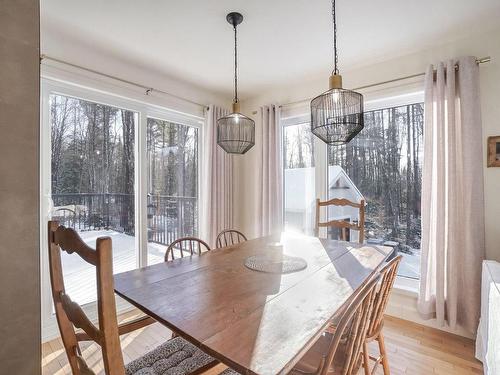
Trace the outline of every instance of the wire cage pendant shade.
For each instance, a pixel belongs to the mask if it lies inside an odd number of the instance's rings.
[[[238,107],[235,102],[233,105],[233,112],[225,116],[218,119],[217,124],[217,144],[228,153],[235,154],[244,154],[255,145],[255,122],[251,119],[243,114],[239,113]]]
[[[342,88],[342,79],[338,69],[337,37],[336,16],[336,7],[335,0],[332,0],[333,36],[334,64],[334,68],[329,80],[329,90],[314,98],[310,103],[311,115],[311,132],[326,143],[333,145],[339,145],[346,144],[352,140],[364,127],[364,108],[363,97],[360,93],[350,90]]]
[[[350,90],[339,88],[332,88],[312,100],[310,105],[311,109],[311,132],[326,143],[334,145],[341,145],[350,142],[364,127],[363,100],[363,96],[359,93]]]
[[[217,120],[217,144],[226,152],[232,154],[244,154],[255,145],[255,122],[250,118],[240,113],[237,88],[237,26],[243,21],[243,17],[240,13],[232,12],[227,15],[226,20],[233,26],[234,32],[234,97],[232,109],[232,113],[222,117]]]

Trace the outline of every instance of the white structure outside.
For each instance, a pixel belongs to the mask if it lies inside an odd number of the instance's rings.
[[[315,167],[303,168],[286,169],[284,174],[285,182],[285,226],[287,230],[298,231],[308,234],[312,234],[315,226],[315,204],[316,199],[315,186]],[[343,169],[339,166],[328,166],[328,198],[344,198],[354,202],[360,202],[364,197]],[[343,207],[329,207],[328,212],[328,220],[347,220],[351,221],[359,220],[359,210],[352,207],[345,206]],[[358,234],[351,231],[351,241],[357,241],[357,235]]]

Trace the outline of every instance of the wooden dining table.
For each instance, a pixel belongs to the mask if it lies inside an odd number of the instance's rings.
[[[198,256],[180,258],[173,261],[149,266],[115,275],[115,292],[148,315],[233,369],[244,374],[283,374],[291,370],[301,357],[314,343],[329,324],[352,299],[355,294],[394,250],[389,247],[353,243],[289,234],[279,234],[247,241],[237,245],[210,251]],[[308,265],[300,271],[288,273],[256,271],[247,267],[244,262],[250,257],[271,254],[275,257],[301,257]]]

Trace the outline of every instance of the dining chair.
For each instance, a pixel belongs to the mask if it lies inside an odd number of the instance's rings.
[[[112,243],[109,237],[97,238],[95,250],[88,246],[73,229],[63,227],[56,221],[48,221],[49,266],[51,286],[56,316],[65,351],[73,375],[95,375],[83,357],[79,342],[84,341],[93,341],[101,347],[105,375],[129,375],[140,374],[161,375],[167,370],[176,373],[197,374],[205,371],[218,363],[215,359],[179,336],[167,341],[143,356],[125,365],[121,349],[119,336],[155,322],[152,318],[147,316],[118,326],[115,301],[112,256]],[[84,261],[95,267],[97,284],[97,296],[98,326],[94,325],[78,304],[66,293],[61,258],[61,251],[71,254],[75,253]],[[161,372],[155,371],[161,366]],[[82,329],[77,333],[76,328]]]
[[[359,232],[358,240],[360,244],[364,242],[365,211],[365,200],[362,200],[358,203],[342,198],[334,198],[326,201],[320,201],[320,199],[316,199],[316,211],[315,236],[319,237],[319,228],[324,227],[335,227],[340,229],[341,233],[341,239],[345,241],[347,240],[347,229],[351,230],[355,230]],[[338,207],[349,206],[358,209],[359,218],[357,222],[350,222],[343,220],[331,220],[324,222],[320,222],[320,211],[321,207],[327,207],[334,206]]]
[[[363,364],[365,375],[375,374],[377,368],[380,363],[382,364],[384,375],[390,375],[389,364],[382,331],[384,322],[384,313],[396,278],[399,265],[402,259],[401,254],[390,261],[380,269],[379,273],[381,277],[381,281],[378,286],[374,301],[374,307],[370,318],[370,322],[367,333],[367,336],[363,345]],[[368,352],[368,344],[373,341],[377,341],[379,349],[379,358],[371,357]],[[370,371],[370,360],[375,362],[374,366]]]
[[[175,260],[175,250],[179,253],[182,259],[187,252],[189,256],[196,255],[200,255],[202,252],[211,250],[208,244],[202,240],[198,238],[194,237],[183,237],[176,240],[169,245],[165,254],[165,260],[166,262]]]
[[[369,321],[374,305],[374,299],[377,285],[381,275],[377,274],[367,282],[355,296],[352,301],[342,312],[337,328],[333,334],[327,332],[323,333],[289,373],[293,375],[352,375],[357,374],[362,364],[362,347],[368,331]],[[221,375],[239,375],[236,371],[229,368],[221,373]]]
[[[247,239],[245,235],[241,232],[237,230],[233,229],[226,229],[228,230],[224,230],[219,233],[216,239],[216,248],[220,248],[234,245],[243,242],[247,241]]]

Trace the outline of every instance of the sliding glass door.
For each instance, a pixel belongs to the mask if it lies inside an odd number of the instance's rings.
[[[42,333],[44,338],[53,337],[57,332],[50,290],[47,241],[47,220],[56,220],[66,227],[74,228],[90,247],[95,247],[97,237],[112,237],[113,271],[117,273],[163,261],[167,246],[176,238],[198,235],[199,157],[203,119],[200,115],[188,115],[138,101],[67,83],[43,79],[42,84],[40,179],[41,183],[40,230],[41,234],[40,244],[42,261]],[[91,316],[96,316],[96,288],[95,269],[74,255],[62,252],[62,264],[67,293]],[[120,311],[127,307],[126,303],[118,298],[116,307]]]
[[[121,272],[135,268],[138,264],[135,242],[135,193],[134,189],[135,149],[135,131],[138,121],[138,114],[132,111],[63,95],[51,94],[50,99],[51,188],[50,201],[50,217],[64,225],[75,229],[89,246],[94,247],[96,238],[104,236],[111,237],[113,242],[113,264],[114,272]],[[68,293],[74,301],[82,305],[96,300],[95,268],[77,257],[62,252],[62,265]]]

